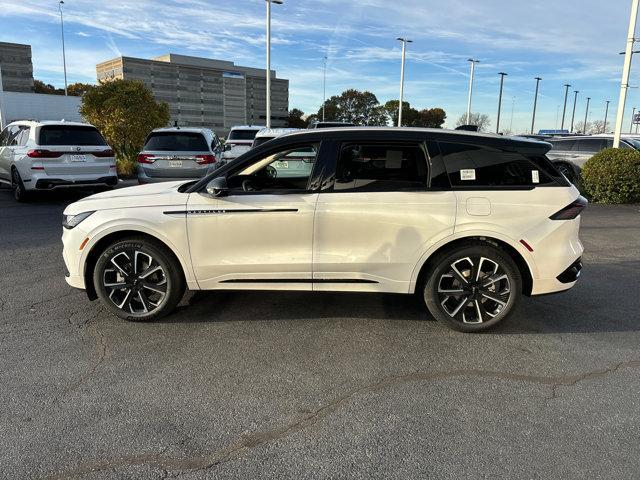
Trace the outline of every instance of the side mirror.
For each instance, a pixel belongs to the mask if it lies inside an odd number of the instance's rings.
[[[229,189],[227,183],[226,177],[217,177],[209,182],[206,187],[206,190],[208,194],[214,197],[219,197],[228,195]]]
[[[232,149],[232,145],[230,144],[225,144],[224,147],[224,151],[230,151]]]

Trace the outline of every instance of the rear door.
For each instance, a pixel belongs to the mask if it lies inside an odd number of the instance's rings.
[[[456,195],[448,188],[437,188],[444,175],[442,168],[432,163],[427,146],[421,138],[403,142],[383,141],[372,137],[335,143],[335,173],[329,172],[318,199],[314,225],[314,290],[381,291],[403,293],[409,292],[412,274],[422,255],[435,243],[453,233],[456,208]]]
[[[12,147],[10,147],[11,141],[15,134],[18,130],[18,126],[8,126],[0,133],[0,178],[6,181],[10,181],[10,168],[13,157]]]
[[[37,137],[38,148],[33,161],[41,161],[47,176],[54,178],[58,176],[109,176],[111,167],[114,163],[114,157],[113,153],[100,133],[95,127],[76,125],[61,125],[45,125],[40,127]]]

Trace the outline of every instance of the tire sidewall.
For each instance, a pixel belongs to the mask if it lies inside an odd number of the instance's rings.
[[[21,177],[17,169],[14,168],[12,175],[12,179],[13,195],[15,200],[19,202],[23,202],[27,200],[27,195],[25,187]]]
[[[93,276],[94,288],[102,303],[115,315],[126,320],[136,322],[142,322],[155,320],[164,316],[171,312],[180,299],[184,290],[182,279],[174,260],[165,252],[163,247],[145,239],[127,239],[116,242],[109,247],[99,256],[94,269]],[[164,270],[167,283],[167,292],[161,304],[150,313],[142,315],[135,315],[118,308],[111,300],[106,289],[103,285],[103,274],[105,267],[113,256],[120,252],[130,249],[136,249],[149,254],[157,261]]]
[[[449,327],[462,332],[479,332],[492,328],[510,317],[518,306],[522,292],[522,278],[517,266],[509,254],[499,248],[489,244],[485,245],[478,244],[459,247],[444,253],[436,259],[425,283],[423,291],[424,300],[430,313],[439,321],[444,323]],[[452,318],[445,312],[440,304],[437,290],[441,275],[450,269],[450,265],[455,261],[468,256],[481,256],[499,263],[507,275],[510,283],[511,294],[506,307],[495,317],[485,322],[478,324],[466,324]]]

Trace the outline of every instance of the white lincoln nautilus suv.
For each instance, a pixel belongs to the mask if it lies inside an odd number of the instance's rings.
[[[85,290],[91,300],[98,298],[117,316],[134,321],[154,320],[171,312],[186,291],[233,289],[417,293],[435,318],[454,329],[471,332],[492,327],[512,314],[522,296],[556,293],[573,287],[580,273],[583,247],[579,239],[580,214],[587,202],[545,156],[550,144],[528,139],[445,130],[380,128],[341,128],[302,131],[281,136],[252,150],[200,180],[137,186],[93,195],[68,206],[64,213],[63,241],[67,283]]]

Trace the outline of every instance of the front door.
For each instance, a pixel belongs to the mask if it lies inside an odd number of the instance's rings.
[[[269,151],[254,160],[227,174],[228,193],[224,196],[214,197],[201,193],[190,194],[187,211],[187,222],[192,261],[197,280],[202,289],[281,289],[311,290],[313,227],[315,206],[318,194],[310,190],[309,184],[319,151],[319,143],[307,143]]]
[[[437,172],[431,165],[425,143],[419,140],[412,142],[386,142],[373,139],[370,141],[345,142],[336,147],[337,159],[334,184],[324,187],[319,195],[314,226],[314,290],[376,291],[405,293],[409,291],[412,274],[424,253],[437,242],[453,233],[456,209],[456,198],[453,192],[435,188],[438,181],[442,181],[442,167]]]

